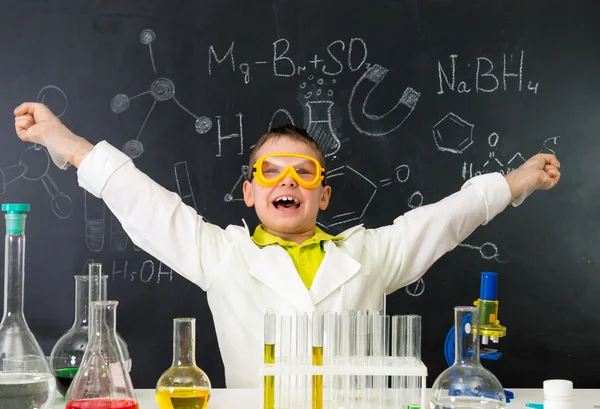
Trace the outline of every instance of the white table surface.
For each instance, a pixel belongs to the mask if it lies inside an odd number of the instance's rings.
[[[211,393],[211,397],[207,409],[250,409],[254,408],[259,409],[260,395],[260,390],[256,389],[214,389]],[[515,394],[515,399],[508,404],[506,408],[525,408],[525,403],[543,403],[543,393],[542,389],[513,389],[507,388]],[[593,409],[595,404],[600,409],[600,389],[574,389],[574,405],[575,409]],[[140,409],[159,409],[155,399],[154,389],[137,389],[136,393]],[[64,409],[66,404],[65,399],[59,396],[51,408],[54,409]]]

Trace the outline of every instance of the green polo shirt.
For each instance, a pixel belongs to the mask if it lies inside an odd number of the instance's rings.
[[[343,236],[332,236],[326,233],[317,227],[315,229],[315,234],[310,238],[301,244],[285,240],[280,237],[267,232],[262,227],[262,225],[258,225],[251,239],[260,247],[277,244],[283,247],[290,256],[305,286],[310,289],[317,271],[324,257],[325,253],[322,243],[328,240],[342,240]]]

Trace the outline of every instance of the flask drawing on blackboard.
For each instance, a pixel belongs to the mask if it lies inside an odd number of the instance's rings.
[[[308,110],[308,122],[307,131],[310,136],[316,141],[323,151],[325,157],[333,155],[340,149],[340,141],[336,135],[332,125],[332,110],[334,103],[331,101],[310,101],[306,103]]]
[[[6,224],[4,270],[4,302],[3,317],[0,323],[0,409],[48,409],[52,404],[56,394],[56,383],[44,354],[35,337],[29,328],[24,315],[24,276],[26,239],[25,234],[25,226],[26,214],[30,209],[29,204],[3,204],[2,209],[5,213]]]

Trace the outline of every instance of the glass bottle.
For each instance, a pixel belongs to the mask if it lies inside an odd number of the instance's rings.
[[[88,344],[89,314],[89,301],[106,301],[106,289],[107,275],[98,274],[97,270],[102,265],[92,262],[89,266],[90,276],[78,275],[74,276],[75,280],[75,313],[73,325],[56,343],[50,355],[50,364],[57,381],[58,392],[64,396],[77,372]],[[131,367],[131,361],[127,345],[121,336],[117,332],[117,336],[124,356],[125,365],[129,373]],[[97,281],[101,275],[100,286]]]
[[[175,318],[173,322],[173,359],[172,366],[163,373],[156,384],[156,398],[160,409],[205,409],[209,401],[211,390],[211,384],[207,375],[195,363],[195,318]]]
[[[89,341],[79,369],[67,393],[68,399],[66,409],[138,409],[138,405],[129,374],[125,367],[122,351],[116,335],[116,315],[117,301],[97,301],[90,303],[91,311]]]
[[[26,243],[24,231],[25,227],[26,213],[30,210],[30,206],[26,204],[2,204],[2,211],[8,212],[5,216],[6,222],[4,271],[4,308],[3,317],[0,323],[0,408],[5,409],[45,409],[51,407],[56,394],[56,383],[43,352],[27,324],[24,315],[24,282],[25,248]]]
[[[506,407],[506,402],[503,388],[496,376],[481,365],[479,351],[479,309],[475,307],[455,307],[455,359],[454,364],[439,375],[432,387],[430,405],[431,409],[459,408],[464,409],[502,409]]]

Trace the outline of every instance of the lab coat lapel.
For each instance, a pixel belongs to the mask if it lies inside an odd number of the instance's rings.
[[[361,264],[346,252],[341,250],[331,241],[325,242],[325,256],[317,272],[311,288],[310,293],[312,300],[315,305],[352,278],[361,269]]]
[[[314,308],[310,295],[306,287],[302,281],[290,257],[284,249],[275,245],[271,245],[260,249],[259,254],[251,264],[249,274],[264,284],[300,311],[312,311]]]

